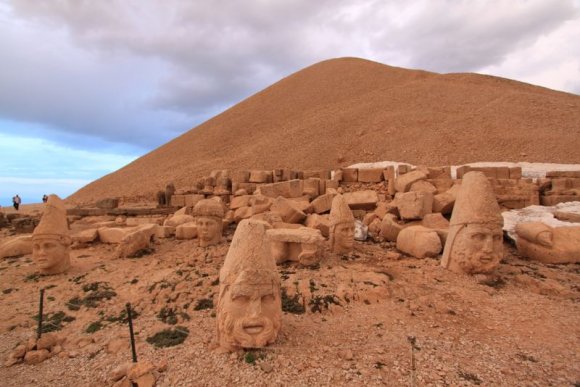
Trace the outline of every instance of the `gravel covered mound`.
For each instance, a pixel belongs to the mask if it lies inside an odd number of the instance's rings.
[[[193,181],[214,169],[268,169],[282,167],[297,169],[333,168],[359,162],[372,162],[382,160],[398,160],[415,164],[438,165],[454,165],[479,161],[514,161],[580,163],[580,96],[561,92],[497,77],[475,74],[440,74],[393,67],[357,58],[340,58],[321,62],[290,75],[121,169],[84,187],[69,198],[70,203],[91,202],[102,197],[151,195],[171,180],[178,186],[190,186]]]

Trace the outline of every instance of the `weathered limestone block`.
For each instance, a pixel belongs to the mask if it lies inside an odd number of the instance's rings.
[[[451,167],[447,166],[442,166],[444,167],[427,167],[427,174],[429,179],[451,179]]]
[[[435,195],[437,191],[437,188],[432,184],[426,180],[419,180],[411,184],[409,191],[412,192],[426,192],[433,193],[431,194]]]
[[[171,197],[170,202],[169,202],[171,206],[176,207],[181,207],[185,206],[185,195],[179,195],[173,194]]]
[[[471,274],[480,273],[490,273],[498,266],[503,256],[503,220],[499,206],[488,178],[481,172],[469,172],[464,175],[451,218],[449,234],[445,246],[441,262],[442,266],[454,272]]]
[[[362,191],[349,192],[344,194],[343,193],[344,199],[352,210],[371,210],[375,209],[377,204],[379,200],[377,192],[373,190],[366,190]]]
[[[278,213],[282,218],[284,222],[289,223],[300,223],[306,218],[306,214],[299,208],[296,202],[282,197],[277,197],[271,207],[271,211]]]
[[[158,225],[154,224],[150,224],[137,227],[134,231],[126,235],[121,241],[117,247],[116,252],[117,257],[122,258],[135,256],[134,255],[142,250],[151,248],[151,244],[156,232]]]
[[[98,231],[98,229],[94,228],[90,228],[92,229],[88,229],[80,231],[72,235],[72,241],[76,243],[91,243],[97,240],[98,236],[99,236]]]
[[[512,179],[521,179],[522,177],[522,168],[520,167],[510,167],[509,170],[509,178]]]
[[[182,196],[184,196],[184,202],[185,206],[191,208],[195,206],[199,201],[204,199],[204,195],[198,194],[187,194]]]
[[[351,182],[357,182],[358,180],[358,169],[354,168],[343,168],[341,169],[342,175],[342,180],[339,181],[350,183]]]
[[[383,181],[383,169],[365,169],[359,168],[358,171],[358,180],[359,182],[370,183],[377,183]]]
[[[272,175],[272,171],[256,170],[252,170],[250,171],[249,182],[252,183],[272,183],[273,178]]]
[[[390,166],[383,170],[383,172],[384,180],[387,181],[387,191],[389,195],[393,196],[396,192],[395,187],[395,168],[394,166]]]
[[[72,242],[68,225],[66,211],[63,201],[57,196],[52,194],[48,198],[40,222],[32,234],[33,259],[40,273],[49,275],[62,273],[68,270],[71,266],[69,249]]]
[[[235,222],[240,222],[241,220],[250,218],[253,214],[252,212],[252,208],[248,206],[244,206],[244,207],[237,208],[234,213],[234,217],[233,218]]]
[[[111,244],[115,244],[120,243],[123,238],[129,233],[135,230],[135,227],[130,228],[108,227],[100,227],[97,231],[100,242],[105,243]]]
[[[434,230],[421,226],[411,226],[401,230],[397,238],[397,249],[416,258],[435,257],[442,251],[442,245],[439,237]]]
[[[117,198],[106,198],[98,201],[95,204],[97,208],[106,209],[114,209],[118,207],[119,203],[119,199]]]
[[[175,235],[176,229],[176,227],[168,226],[158,226],[156,230],[155,237],[159,239],[168,238]]]
[[[244,207],[250,206],[250,201],[253,196],[251,195],[244,195],[240,196],[236,196],[231,200],[230,205],[230,209],[235,210],[239,208]]]
[[[178,225],[175,229],[175,235],[176,239],[184,240],[196,238],[198,234],[197,229],[197,224],[194,222],[189,222],[182,224]]]
[[[36,350],[28,351],[24,357],[24,362],[27,364],[31,365],[38,364],[42,362],[50,357],[50,353],[47,349],[44,349],[40,350]]]
[[[432,229],[437,232],[443,246],[445,244],[449,231],[449,227],[450,225],[448,220],[439,213],[431,213],[433,214],[428,214],[422,219],[421,224],[423,226]]]
[[[288,261],[297,262],[305,266],[311,266],[319,263],[322,258],[323,246],[324,239],[321,234],[320,231],[305,227],[297,229],[275,229],[267,230],[267,235],[270,239],[272,254],[277,264]]]
[[[273,203],[273,199],[259,194],[257,194],[251,197],[250,203],[252,210],[252,215],[254,215],[269,211]]]
[[[230,173],[230,177],[233,183],[247,183],[249,182],[250,172],[248,171],[234,171]]]
[[[33,247],[32,238],[29,234],[24,236],[19,236],[8,240],[0,244],[0,259],[8,257],[13,257],[25,255],[33,253]]]
[[[327,238],[329,237],[330,223],[328,216],[324,216],[317,214],[311,214],[306,217],[305,226],[315,229],[319,230],[323,236]]]
[[[320,214],[331,211],[330,210],[332,205],[332,202],[336,194],[325,194],[320,196],[313,200],[310,204],[314,213]]]
[[[325,183],[325,188],[324,192],[329,194],[329,190],[335,190],[339,188],[339,182],[335,180],[326,180]]]
[[[416,170],[415,171],[409,172],[402,175],[395,179],[395,190],[400,193],[409,192],[411,185],[417,181],[421,180],[425,180],[427,178],[426,174],[420,171]]]
[[[312,199],[318,197],[320,194],[320,179],[318,178],[309,178],[303,181],[303,194],[307,196]]]
[[[176,227],[182,224],[194,221],[194,217],[191,215],[187,215],[183,214],[185,215],[174,215],[166,220],[165,221],[163,225],[165,226]]]
[[[386,214],[381,222],[379,235],[388,241],[396,242],[399,234],[404,228],[417,224],[417,222],[403,223],[399,221],[396,215],[392,214]]]
[[[271,228],[267,223],[253,220],[244,220],[238,225],[223,266],[220,271],[218,300],[216,308],[217,318],[217,341],[221,349],[227,351],[234,351],[243,348],[261,348],[275,341],[280,330],[282,313],[280,282],[275,260],[271,254],[271,247],[265,231]]]
[[[259,193],[263,195],[271,198],[275,198],[279,196],[290,198],[298,197],[302,196],[304,188],[304,181],[302,180],[295,179],[288,181],[281,181],[277,183],[267,184],[262,185],[258,187]]]
[[[322,169],[324,170],[316,170],[304,171],[303,179],[315,178],[322,179],[330,179],[331,177],[331,171],[326,169]]]
[[[531,223],[523,223],[517,224],[515,230],[518,237],[516,243],[519,253],[523,256],[545,263],[549,264],[580,263],[580,226],[562,227],[551,227],[540,222],[533,222]]]
[[[432,213],[433,197],[432,193],[426,192],[407,192],[405,193],[397,193],[395,199],[397,208],[398,208],[401,219],[406,220],[422,219],[427,214]]]

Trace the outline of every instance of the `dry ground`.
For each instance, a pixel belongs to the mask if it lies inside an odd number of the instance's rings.
[[[141,258],[112,260],[113,246],[98,244],[72,250],[73,268],[69,273],[47,277],[37,277],[30,256],[4,260],[0,265],[0,357],[5,360],[13,347],[35,334],[39,288],[46,288],[45,313],[64,312],[76,320],[64,324],[60,334],[65,335],[64,353],[35,366],[20,364],[8,368],[0,367],[0,384],[4,386],[92,386],[111,385],[110,373],[117,365],[131,360],[127,326],[119,322],[106,322],[107,318],[120,315],[126,302],[131,302],[139,315],[135,320],[138,359],[169,363],[167,370],[159,375],[158,386],[285,385],[412,385],[410,335],[416,338],[416,385],[572,386],[580,383],[580,306],[580,265],[544,265],[520,259],[506,242],[506,256],[494,279],[459,276],[440,268],[438,259],[390,258],[386,253],[395,249],[390,244],[356,243],[355,253],[347,258],[328,255],[317,269],[298,268],[290,265],[280,268],[283,285],[291,299],[296,293],[306,310],[304,314],[283,313],[281,336],[273,346],[254,353],[256,361],[247,353],[219,354],[212,350],[215,321],[213,309],[194,310],[200,302],[211,299],[219,287],[216,280],[233,233],[231,227],[223,244],[205,249],[198,247],[197,241],[163,240],[155,245],[155,251]],[[175,327],[167,322],[176,322],[190,331],[184,344],[158,350],[145,340],[163,329]],[[84,289],[97,282],[99,290],[109,288],[116,293],[111,299],[97,302],[94,308],[69,309],[71,299],[89,295]],[[101,320],[103,328],[93,333],[86,333],[87,326]],[[166,323],[159,320],[160,312],[165,308]],[[174,321],[169,318],[171,309],[176,313]]]

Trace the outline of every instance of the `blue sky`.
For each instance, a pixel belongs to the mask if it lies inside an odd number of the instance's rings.
[[[0,56],[3,60],[0,75],[0,205],[8,205],[12,196],[18,192],[26,202],[38,202],[44,193],[55,193],[65,198],[87,183],[118,169],[285,76],[319,61],[335,57],[356,56],[395,66],[439,72],[475,72],[495,75],[580,94],[580,0],[475,0],[467,1],[419,0],[404,2],[392,0],[320,0],[239,1],[217,0],[212,2],[113,0],[88,1],[56,0],[42,2],[22,0],[0,0]]]

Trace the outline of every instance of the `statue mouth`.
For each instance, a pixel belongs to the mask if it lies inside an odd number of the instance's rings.
[[[491,263],[493,261],[493,257],[491,256],[481,256],[479,260],[481,261],[479,262],[486,263]]]
[[[264,329],[264,325],[259,323],[250,323],[246,324],[243,324],[243,330],[247,333],[253,335],[255,335],[261,333]]]

